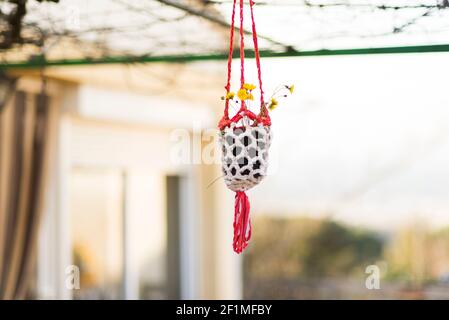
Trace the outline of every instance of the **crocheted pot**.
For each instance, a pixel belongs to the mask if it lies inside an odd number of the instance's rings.
[[[255,186],[264,179],[267,173],[268,161],[268,153],[272,137],[270,127],[261,125],[253,126],[236,127],[234,122],[230,126],[223,129],[220,134],[220,141],[222,149],[222,169],[224,176],[224,180],[228,188],[233,191],[245,191]]]

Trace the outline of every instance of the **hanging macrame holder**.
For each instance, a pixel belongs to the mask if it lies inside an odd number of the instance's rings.
[[[233,248],[236,253],[240,253],[246,248],[251,237],[252,228],[250,216],[250,202],[245,192],[259,183],[266,176],[268,164],[268,152],[271,142],[271,122],[264,98],[262,83],[259,48],[253,9],[254,1],[250,0],[250,8],[252,24],[252,35],[260,92],[260,113],[256,114],[248,109],[245,101],[241,100],[240,108],[231,119],[229,115],[229,99],[227,98],[225,103],[224,114],[218,125],[220,132],[220,142],[222,149],[222,169],[224,176],[224,180],[228,188],[236,193],[235,198],[234,229]],[[240,87],[243,88],[245,83],[245,60],[243,24],[244,20],[244,10],[243,0],[239,0],[240,18],[240,26],[239,30],[240,42]],[[230,34],[230,45],[228,61],[228,69],[226,89],[227,97],[230,91],[235,24],[235,17],[237,0],[233,0],[232,18]]]

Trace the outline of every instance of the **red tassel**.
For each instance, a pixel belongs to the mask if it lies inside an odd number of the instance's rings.
[[[247,196],[244,191],[237,191],[235,197],[235,210],[234,223],[233,225],[234,229],[233,248],[235,252],[239,254],[246,248],[251,237],[252,226],[250,216],[250,204]]]

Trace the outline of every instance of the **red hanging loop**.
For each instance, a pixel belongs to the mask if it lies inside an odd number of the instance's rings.
[[[260,112],[256,117],[253,112],[249,111],[246,106],[245,101],[241,101],[241,105],[235,116],[231,119],[229,119],[229,99],[226,98],[224,114],[218,125],[219,129],[222,130],[231,123],[240,121],[244,117],[248,118],[253,121],[253,125],[260,123],[266,126],[271,126],[271,120],[264,99],[264,95],[261,70],[260,54],[253,7],[256,2],[253,0],[249,0],[252,26],[252,34],[258,78],[260,90]],[[241,65],[240,86],[242,89],[245,82],[245,67],[244,63],[245,58],[244,43],[244,0],[239,0],[240,22],[239,32],[240,40],[240,63]],[[227,83],[225,87],[227,95],[230,92],[232,68],[233,48],[235,28],[235,17],[237,1],[233,0],[233,5],[231,21],[230,40],[230,46],[228,60],[228,68]]]
[[[240,26],[239,30],[240,36],[240,62],[241,66],[240,71],[241,71],[240,80],[240,89],[242,89],[245,83],[245,73],[244,64],[245,60],[244,43],[244,0],[240,0]],[[244,100],[241,100],[241,106],[237,113],[238,114],[244,113],[247,110],[246,105]]]
[[[257,115],[246,108],[245,101],[242,100],[240,108],[236,114],[229,120],[229,100],[227,96],[226,99],[224,114],[218,125],[221,131],[232,123],[236,123],[245,118],[252,120],[254,125],[260,123],[266,126],[271,126],[271,121],[264,100],[264,94],[262,84],[262,79],[260,57],[253,7],[255,2],[250,0],[250,5],[252,28],[252,34],[260,91],[260,113]],[[235,195],[234,221],[233,225],[234,229],[233,246],[234,251],[239,254],[246,248],[251,237],[252,228],[250,216],[250,203],[245,191],[237,191]],[[239,0],[240,22],[239,32],[240,40],[240,88],[243,89],[245,82],[245,74],[244,23],[244,0]],[[237,0],[233,0],[232,18],[230,36],[230,45],[228,61],[228,72],[227,83],[225,87],[227,95],[230,92],[232,68],[233,49],[235,24],[235,17]]]

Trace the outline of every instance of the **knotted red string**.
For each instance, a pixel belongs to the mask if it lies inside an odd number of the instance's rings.
[[[246,194],[244,191],[237,191],[235,197],[235,210],[234,221],[233,225],[234,229],[233,248],[235,252],[239,254],[246,248],[251,237],[252,227],[250,217],[250,203]]]

